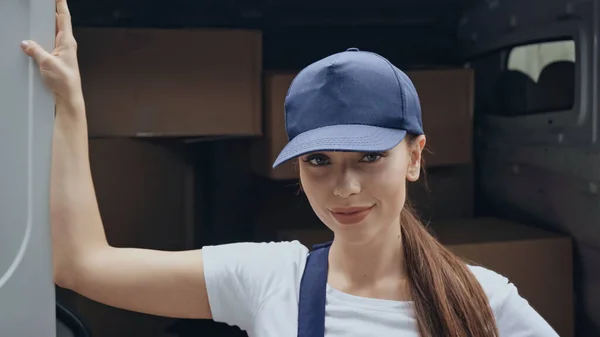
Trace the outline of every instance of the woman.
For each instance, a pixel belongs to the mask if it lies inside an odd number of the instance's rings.
[[[109,247],[104,233],[90,173],[85,108],[68,8],[65,0],[57,0],[57,42],[53,53],[48,53],[33,41],[22,42],[23,51],[38,63],[42,74],[56,101],[56,115],[51,183],[51,211],[53,234],[55,280],[58,284],[99,302],[134,311],[172,317],[210,319],[238,326],[253,336],[267,337],[410,336],[556,336],[555,332],[518,294],[505,278],[487,269],[465,265],[431,237],[411,212],[405,201],[405,182],[419,179],[422,152],[426,141],[422,128],[419,101],[414,87],[407,76],[381,56],[352,49],[330,56],[307,67],[295,79],[286,98],[286,125],[290,141],[274,165],[298,158],[302,187],[315,213],[336,234],[333,243],[319,247],[309,255],[308,249],[297,242],[261,243],[243,243],[206,247],[201,250],[174,252]]]

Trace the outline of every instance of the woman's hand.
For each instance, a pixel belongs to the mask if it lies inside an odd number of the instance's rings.
[[[68,102],[79,99],[82,94],[80,77],[77,58],[77,45],[73,34],[70,14],[66,0],[56,0],[56,28],[55,47],[53,51],[49,53],[45,50],[36,42],[28,40],[21,43],[22,50],[37,63],[45,83],[54,95],[55,101],[60,102]]]

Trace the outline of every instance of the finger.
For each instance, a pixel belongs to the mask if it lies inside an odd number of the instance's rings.
[[[35,61],[39,64],[42,64],[52,56],[46,51],[36,42],[29,40],[21,42],[21,46],[25,54],[31,57]]]
[[[59,30],[66,34],[72,35],[72,28],[71,17],[69,9],[66,0],[56,0],[57,25]]]
[[[57,48],[59,44],[59,32],[58,19],[58,15],[59,14],[55,13],[55,33],[54,44],[54,48]]]
[[[67,4],[67,0],[56,0],[56,10],[59,15],[61,14],[65,14],[69,16],[70,16],[70,14],[69,9]]]

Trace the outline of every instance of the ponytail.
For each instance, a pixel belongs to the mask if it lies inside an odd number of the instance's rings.
[[[409,200],[406,200],[400,218],[400,223],[406,267],[420,335],[424,337],[446,336],[451,337],[499,337],[494,315],[486,295],[479,282],[471,272],[466,264],[446,248],[428,232],[424,225],[417,217]],[[408,134],[406,138],[409,146],[413,145],[418,135]]]
[[[493,313],[488,303],[487,297],[478,281],[470,271],[468,266],[443,246],[431,235],[417,218],[409,202],[404,205],[401,215],[401,229],[405,259],[412,297],[415,307],[416,317],[421,336],[426,337],[448,336],[453,337],[498,337],[499,333],[496,326]]]

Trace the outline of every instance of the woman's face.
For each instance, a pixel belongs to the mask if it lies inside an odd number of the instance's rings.
[[[334,232],[337,240],[341,240],[356,244],[366,243],[381,235],[386,235],[392,226],[399,226],[399,216],[405,202],[406,192],[406,181],[416,181],[419,177],[422,150],[425,144],[425,135],[412,140],[406,139],[390,151],[383,153],[329,152],[310,153],[299,158],[300,176],[303,189],[313,209],[322,222]]]

